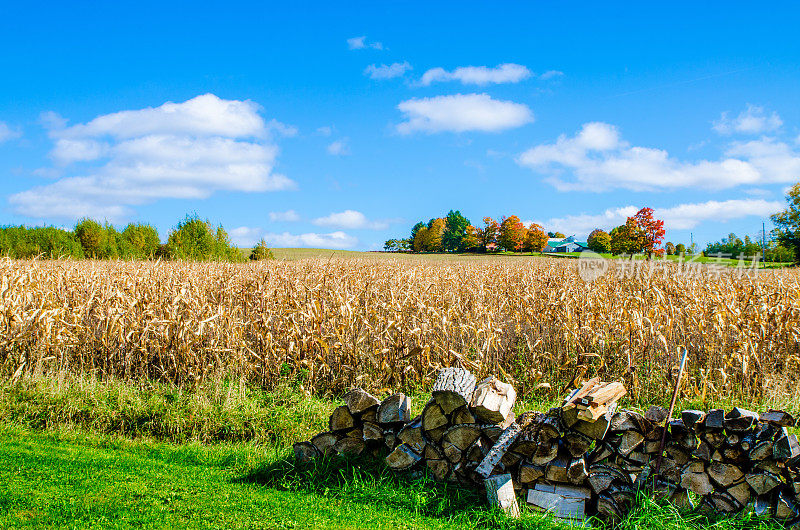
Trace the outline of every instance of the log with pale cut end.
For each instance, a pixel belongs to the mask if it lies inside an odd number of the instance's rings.
[[[688,511],[694,509],[694,506],[690,498],[686,489],[678,488],[669,498],[670,503],[674,506],[679,510],[684,511]]]
[[[606,460],[614,454],[615,448],[604,442],[601,442],[597,444],[588,457],[589,464],[599,463]]]
[[[692,470],[697,468],[691,464],[682,472],[680,486],[702,496],[710,494],[714,489],[710,481],[708,474],[704,471],[696,472]],[[702,470],[702,462],[701,465]]]
[[[701,434],[700,437],[701,439],[707,441],[711,446],[715,448],[719,448],[723,446],[726,442],[727,438],[723,432],[719,431],[711,431]]]
[[[545,466],[537,466],[530,464],[524,463],[520,465],[518,473],[520,483],[524,485],[531,484],[537,481],[543,477],[545,473]]]
[[[549,462],[546,467],[545,474],[545,479],[551,482],[568,483],[569,479],[567,472],[570,462],[570,461],[563,457],[559,457]]]
[[[593,422],[577,421],[572,425],[571,429],[594,440],[602,440],[608,432],[610,423],[608,415],[604,415]]]
[[[764,495],[772,491],[783,483],[779,475],[766,471],[753,472],[746,475],[746,481],[757,495]]]
[[[580,411],[574,404],[569,407],[565,407],[561,409],[561,420],[566,428],[572,428],[575,424],[579,422],[578,415]]]
[[[608,405],[618,400],[627,393],[623,384],[618,382],[612,382],[608,383],[604,383],[594,388],[583,398],[575,401],[585,405],[593,404],[601,406]]]
[[[610,522],[613,523],[620,521],[623,516],[623,512],[610,495],[603,493],[598,496],[597,505],[597,510],[599,515]]]
[[[475,417],[468,408],[466,405],[455,410],[452,414],[452,424],[473,424],[477,421]]]
[[[323,456],[330,456],[335,452],[334,447],[339,438],[335,433],[325,432],[315,435],[311,440],[311,442]]]
[[[453,367],[441,369],[432,387],[432,394],[433,398],[446,414],[449,414],[458,408],[467,405],[470,401],[473,391],[475,387],[476,379],[474,375],[466,369]]]
[[[528,458],[529,462],[535,465],[546,465],[554,459],[555,459],[558,453],[558,442],[552,442],[549,444],[541,444],[534,453]]]
[[[346,431],[354,428],[355,424],[355,421],[346,404],[336,408],[331,415],[329,421],[329,428],[331,432],[337,432]]]
[[[491,449],[491,446],[482,436],[472,444],[465,453],[466,457],[469,461],[474,463],[476,467],[479,465],[488,454]]]
[[[742,432],[748,430],[754,423],[758,421],[759,416],[757,413],[738,407],[734,407],[730,412],[725,415],[724,425],[727,432]]]
[[[514,423],[505,429],[496,441],[486,456],[475,471],[482,477],[487,478],[492,472],[503,456],[519,435],[523,427],[518,423]]]
[[[301,462],[308,462],[322,455],[320,452],[311,442],[300,442],[293,444],[295,459]]]
[[[741,482],[728,488],[727,491],[741,506],[746,506],[750,501],[752,496],[752,492],[750,487],[747,482]]]
[[[360,437],[344,437],[337,441],[333,448],[338,454],[359,455],[364,451],[366,445],[364,440]]]
[[[708,466],[707,471],[710,478],[716,483],[725,488],[744,479],[744,474],[742,472],[737,466],[720,462],[713,462]]]
[[[384,432],[383,428],[376,424],[371,422],[364,422],[362,426],[363,437],[366,442],[384,442]]]
[[[422,430],[421,420],[419,417],[402,428],[397,435],[399,439],[410,447],[416,452],[420,454],[423,452],[426,446],[426,442]]]
[[[470,407],[479,421],[490,423],[501,423],[507,419],[516,400],[516,392],[510,384],[505,383],[494,377],[488,377],[476,385],[470,403]]]
[[[589,422],[595,422],[607,414],[609,410],[608,405],[591,403],[587,406],[578,406],[578,414],[577,416],[578,420]]]
[[[710,462],[713,451],[712,447],[707,441],[702,441],[695,449],[692,453],[695,457],[706,462]]]
[[[406,423],[410,421],[410,413],[411,405],[410,398],[401,392],[388,397],[382,401],[378,407],[377,416],[377,422],[383,424]]]
[[[763,460],[773,455],[773,442],[769,440],[765,440],[757,443],[750,451],[749,456],[750,460],[754,461],[758,461]]]
[[[595,377],[582,384],[580,388],[575,389],[565,400],[562,407],[567,407],[571,404],[585,397],[592,390],[600,386],[600,377]]]
[[[449,442],[442,442],[442,448],[445,456],[451,463],[455,464],[461,461],[463,455],[463,451],[455,445]]]
[[[795,423],[794,417],[790,414],[781,410],[769,409],[769,411],[761,414],[759,418],[759,421],[783,427],[792,427]]]
[[[385,459],[387,464],[392,470],[400,471],[409,469],[421,460],[421,456],[412,450],[407,444],[399,444]]]
[[[475,424],[462,424],[458,425],[455,425],[447,429],[444,434],[442,439],[443,443],[451,443],[457,447],[462,451],[466,451],[475,441],[479,439],[481,435],[481,431],[479,426]]]
[[[504,474],[485,478],[484,483],[487,497],[490,507],[500,509],[509,517],[517,518],[521,515],[515,492],[511,475],[509,474]]]
[[[644,428],[649,422],[638,412],[626,409],[614,413],[611,419],[611,423],[609,429],[613,432],[636,431],[644,433],[652,427]]]
[[[597,494],[601,493],[609,488],[616,477],[612,474],[604,470],[593,470],[588,473],[587,480],[592,490]]]
[[[380,402],[376,397],[370,394],[361,388],[357,388],[350,389],[343,397],[343,401],[348,408],[351,414],[356,415],[361,413],[373,407],[377,407]]]
[[[444,413],[442,409],[435,401],[431,400],[424,408],[421,415],[422,429],[426,433],[442,427],[447,427],[449,423],[447,416]]]
[[[621,437],[620,445],[618,447],[619,453],[623,455],[627,455],[642,444],[644,440],[644,436],[639,432],[631,430],[623,433]]]
[[[586,502],[591,496],[589,489],[563,484],[553,484],[537,483],[528,492],[526,502],[538,511],[546,512],[553,516],[564,519],[580,520],[584,518]]]
[[[617,484],[615,483],[604,493],[612,498],[613,498],[617,506],[626,511],[630,508],[635,495],[632,486]]]

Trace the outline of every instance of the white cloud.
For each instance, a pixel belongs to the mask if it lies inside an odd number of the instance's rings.
[[[709,201],[701,203],[688,203],[665,208],[654,208],[654,218],[664,220],[666,230],[680,230],[693,228],[702,222],[722,222],[750,216],[766,217],[782,209],[784,205],[778,201],[768,201],[761,199],[736,199],[724,201]],[[548,230],[557,230],[565,233],[585,236],[596,228],[607,230],[625,223],[627,217],[634,215],[640,207],[630,205],[625,207],[610,208],[599,214],[589,214],[571,215],[558,218],[552,218],[542,223]]]
[[[349,145],[348,146],[349,138],[343,138],[333,142],[327,146],[327,152],[332,155],[337,156],[341,156],[350,154]]]
[[[352,210],[348,210],[338,213],[333,213],[328,216],[315,219],[313,223],[319,226],[327,226],[348,229],[358,229],[381,230],[386,229],[390,224],[386,221],[372,221],[366,218],[364,214],[358,211]]]
[[[512,102],[492,99],[488,94],[450,95],[406,100],[400,103],[397,108],[404,114],[405,121],[397,125],[397,130],[402,134],[409,134],[416,131],[431,133],[446,131],[458,132],[475,131],[495,132],[518,127],[534,121],[533,112],[525,105]]]
[[[440,67],[430,69],[424,73],[418,84],[422,86],[428,86],[435,82],[459,81],[464,84],[484,85],[506,83],[516,83],[528,78],[532,75],[529,69],[522,65],[511,63],[504,63],[496,67],[474,66],[458,67],[452,71],[448,71]]]
[[[370,65],[364,70],[364,74],[375,80],[385,80],[403,76],[405,72],[412,69],[411,65],[406,61],[402,63],[393,63],[390,65],[382,64],[378,66],[374,64]]]
[[[274,247],[294,248],[298,247],[343,249],[354,248],[358,243],[358,239],[341,231],[337,231],[329,233],[315,233],[293,234],[288,232],[278,233],[267,232],[260,228],[244,227],[239,227],[231,230],[230,235],[232,242],[238,246],[245,247],[254,246],[263,237],[269,246]]]
[[[564,76],[564,72],[557,70],[550,70],[545,72],[538,76],[540,80],[548,80]]]
[[[293,210],[291,209],[284,212],[270,212],[269,215],[270,221],[275,222],[296,222],[300,220],[300,216]]]
[[[263,192],[293,188],[295,182],[273,171],[278,150],[269,132],[276,129],[283,134],[291,134],[291,129],[274,121],[266,123],[259,113],[260,108],[252,102],[224,100],[209,93],[181,103],[168,102],[158,107],[125,111],[99,116],[87,123],[66,127],[64,121],[53,114],[44,115],[42,119],[51,125],[50,135],[56,142],[50,155],[60,166],[82,163],[72,174],[51,184],[37,187],[11,196],[9,201],[17,213],[32,217],[74,219],[85,215],[119,221],[133,214],[133,207],[165,198],[207,198],[217,191]]]
[[[12,129],[4,122],[0,121],[0,143],[13,139],[17,138],[21,136],[21,132],[17,130]]]
[[[605,123],[596,122],[584,124],[581,130],[572,137],[560,136],[555,143],[537,145],[521,154],[517,159],[518,163],[546,176],[546,180],[562,191],[577,190],[600,191],[616,188],[624,188],[638,191],[690,187],[721,189],[744,185],[791,182],[800,174],[800,155],[785,143],[766,138],[744,143],[733,143],[725,152],[725,158],[716,161],[702,160],[694,162],[682,161],[672,157],[663,149],[632,146],[621,138],[617,128]]]
[[[383,46],[381,42],[368,42],[366,36],[347,38],[348,49],[355,50],[369,48],[380,50],[382,50]]]
[[[724,135],[728,135],[736,133],[749,134],[758,134],[777,130],[783,123],[779,115],[774,111],[770,114],[766,113],[763,107],[748,104],[745,110],[740,113],[737,117],[731,118],[728,112],[723,112],[719,120],[714,122],[713,129],[719,133]]]
[[[317,133],[323,136],[329,136],[333,133],[333,128],[330,126],[325,126],[317,128]]]

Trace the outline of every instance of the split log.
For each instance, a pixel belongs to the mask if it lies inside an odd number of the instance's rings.
[[[702,496],[710,494],[714,489],[711,483],[708,475],[704,470],[703,462],[695,462],[687,465],[684,469],[681,475],[681,481],[680,486],[685,489],[690,490],[695,493]]]
[[[526,501],[537,510],[546,512],[556,517],[567,519],[584,519],[586,501],[590,496],[589,490],[572,486],[560,485],[536,484],[533,488],[528,490]]]
[[[773,449],[773,457],[777,460],[785,460],[794,459],[800,456],[800,445],[795,434],[787,435],[785,431],[787,427],[781,427],[784,431],[781,437],[774,442]]]
[[[716,511],[725,514],[731,514],[739,511],[742,507],[734,497],[726,492],[722,491],[715,491],[710,495],[709,499]]]
[[[712,459],[713,448],[708,442],[702,441],[692,453],[696,457],[705,462],[710,462]]]
[[[368,422],[377,423],[377,407],[372,407],[362,411],[359,415],[359,419],[363,422]]]
[[[304,463],[308,462],[322,455],[320,452],[311,442],[299,442],[294,444],[293,445],[294,454],[297,461]]]
[[[775,510],[775,517],[779,519],[793,519],[800,516],[800,511],[791,495],[788,491],[781,489],[777,497],[777,502]]]
[[[755,446],[750,452],[749,456],[752,461],[760,461],[773,456],[773,442],[769,440],[763,440],[765,441],[758,442]]]
[[[694,509],[694,506],[690,498],[686,489],[677,489],[669,498],[670,503],[674,506],[679,510],[686,511]]]
[[[330,456],[335,452],[334,447],[335,443],[338,441],[339,437],[332,433],[328,432],[324,432],[316,435],[311,440],[311,442],[323,456]]]
[[[329,428],[331,432],[338,432],[350,430],[355,426],[355,421],[346,404],[335,408],[329,419]]]
[[[545,444],[538,446],[537,450],[528,459],[533,465],[546,465],[556,458],[558,451],[558,443],[552,443],[549,445]]]
[[[602,440],[608,432],[610,423],[608,415],[604,415],[593,422],[582,421],[578,420],[570,427],[575,431],[594,440]]]
[[[644,441],[644,436],[639,432],[631,430],[624,433],[622,435],[620,444],[618,448],[620,454],[627,455],[639,446]]]
[[[610,430],[613,432],[621,432],[633,430],[641,432],[646,432],[652,427],[646,419],[642,415],[635,411],[624,409],[615,413],[614,414],[611,420]]]
[[[589,449],[593,443],[592,439],[577,432],[570,432],[563,437],[564,444],[568,452],[574,457],[579,457],[585,454]]]
[[[750,501],[752,495],[750,485],[746,482],[741,482],[737,484],[730,487],[727,491],[742,507],[748,505]]]
[[[584,458],[574,458],[569,464],[567,470],[567,477],[570,483],[575,484],[583,484],[587,477],[587,473],[586,462]]]
[[[437,404],[441,407],[445,414],[449,414],[458,408],[467,405],[470,401],[475,387],[476,379],[474,375],[466,369],[454,367],[441,369],[434,383],[432,391],[432,395]]]
[[[400,430],[397,436],[401,441],[407,445],[418,454],[422,454],[426,446],[426,442],[422,430],[422,423],[421,418],[418,417],[412,422],[408,424]]]
[[[368,409],[379,406],[380,402],[376,397],[357,387],[352,389],[343,396],[343,400],[350,413],[354,415],[359,414]]]
[[[759,421],[783,427],[792,427],[795,423],[794,417],[790,414],[781,410],[769,409],[769,411],[761,414],[759,417]]]
[[[442,443],[442,448],[445,456],[451,463],[456,464],[461,461],[463,455],[463,451],[455,445],[449,442]]]
[[[561,457],[553,460],[547,464],[545,472],[545,479],[551,482],[565,483],[569,482],[569,478],[567,472],[570,462],[570,461],[563,457]]]
[[[708,466],[707,471],[710,478],[716,483],[725,488],[739,481],[744,478],[744,475],[740,469],[734,465],[718,462],[714,462]]]
[[[599,515],[613,524],[622,520],[623,513],[619,506],[615,502],[612,497],[604,493],[599,495],[597,502],[597,510]]]
[[[399,444],[385,459],[387,465],[392,469],[396,471],[408,470],[421,460],[421,456],[415,452],[406,444]]]
[[[618,382],[613,382],[609,383],[606,383],[591,390],[585,397],[580,399],[579,402],[586,405],[593,404],[599,406],[609,405],[622,397],[627,393],[623,384]]]
[[[709,431],[704,433],[700,437],[701,439],[706,441],[713,447],[717,449],[723,446],[726,441],[726,437],[724,433],[720,431]]]
[[[727,432],[740,432],[748,430],[758,419],[759,415],[754,412],[741,408],[735,407],[727,414],[725,416],[724,425]]]
[[[701,426],[705,429],[724,429],[725,411],[722,409],[712,409],[706,414]]]
[[[578,412],[577,419],[588,422],[595,422],[608,413],[609,409],[608,405],[602,404],[591,403],[587,406],[577,406]]]
[[[690,454],[678,446],[670,445],[666,447],[666,452],[669,457],[675,461],[678,465],[682,466],[689,462]]]
[[[384,431],[381,427],[374,423],[370,422],[364,422],[362,426],[363,437],[366,442],[384,442]]]
[[[508,517],[518,518],[520,515],[520,510],[518,505],[511,475],[509,474],[504,474],[485,478],[484,483],[486,489],[487,499],[492,508],[500,508]]]
[[[756,498],[753,506],[754,510],[754,514],[760,517],[770,516],[774,511],[773,506],[769,496],[760,496]]]
[[[542,478],[545,473],[545,468],[546,467],[523,463],[519,468],[518,475],[518,479],[519,483],[524,485],[533,483]]]
[[[436,481],[445,481],[449,475],[452,468],[450,464],[447,460],[439,459],[425,459],[425,465]]]
[[[667,418],[668,410],[662,407],[653,405],[649,408],[645,414],[645,418],[649,421],[655,424],[660,424],[664,422]]]
[[[427,433],[436,429],[448,426],[448,419],[443,410],[435,401],[431,400],[424,408],[421,415],[421,423],[423,431]]]
[[[478,383],[475,387],[470,406],[478,420],[491,423],[500,423],[506,420],[512,409],[516,399],[516,392],[511,385],[503,382],[494,377],[489,377]]]
[[[614,454],[614,448],[609,445],[605,443],[598,443],[588,457],[588,462],[593,464],[598,463],[605,460]]]
[[[366,446],[362,437],[343,437],[334,444],[334,449],[338,454],[359,455],[363,452]]]
[[[469,407],[464,406],[457,409],[452,413],[452,424],[473,424],[477,422],[475,417],[468,408]]]
[[[748,473],[746,476],[746,481],[757,495],[764,495],[772,491],[782,483],[780,476],[767,471],[763,471],[755,473]]]
[[[388,397],[381,402],[378,408],[377,415],[377,419],[378,423],[383,424],[406,423],[410,421],[410,413],[411,405],[410,398],[401,393],[397,393]]]
[[[595,377],[585,382],[579,389],[572,392],[567,398],[561,408],[567,408],[571,404],[589,394],[590,391],[599,386],[600,381],[600,377]]]

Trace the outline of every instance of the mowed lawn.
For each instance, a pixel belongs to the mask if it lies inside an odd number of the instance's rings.
[[[384,503],[358,495],[353,498],[331,487],[327,493],[293,491],[260,483],[256,470],[268,457],[251,447],[218,447],[213,449],[196,445],[176,446],[119,440],[108,437],[84,436],[76,433],[52,434],[5,426],[0,432],[0,528],[385,528],[458,528],[454,522],[414,513],[406,507]]]

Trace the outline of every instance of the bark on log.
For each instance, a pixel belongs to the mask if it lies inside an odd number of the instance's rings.
[[[385,461],[390,468],[397,471],[405,470],[409,469],[421,460],[421,456],[415,452],[406,444],[400,444],[386,457]]]
[[[363,437],[366,442],[372,442],[372,443],[384,441],[384,431],[381,427],[374,423],[370,422],[364,422],[362,426]]]
[[[800,454],[800,445],[795,434],[788,435],[784,432],[782,436],[774,442],[773,449],[773,457],[777,460],[787,460],[797,458]],[[787,429],[783,427],[784,431]]]
[[[296,460],[303,463],[308,462],[322,455],[320,452],[311,442],[298,442],[293,445],[294,454]]]
[[[454,367],[441,369],[433,385],[432,394],[433,398],[446,414],[450,414],[459,407],[467,405],[470,401],[473,391],[475,387],[476,379],[474,375],[466,369]]]
[[[370,394],[361,388],[356,387],[347,392],[343,397],[343,401],[348,408],[351,414],[356,415],[361,413],[368,409],[378,406],[380,402],[376,397]]]
[[[792,427],[795,423],[794,417],[790,414],[781,410],[769,409],[769,411],[761,414],[758,421],[769,423],[783,427]]]
[[[757,420],[758,422],[759,415],[751,411],[739,407],[735,407],[727,414],[726,414],[724,423],[726,431],[731,432],[740,432],[748,430]]]
[[[378,423],[383,424],[404,423],[410,421],[410,411],[411,407],[410,398],[401,393],[397,393],[388,397],[381,402],[378,408],[377,415],[377,419]]]
[[[495,467],[500,461],[505,453],[518,436],[522,429],[521,424],[515,423],[505,429],[494,444],[487,455],[477,468],[476,471],[482,477],[487,478]]]

